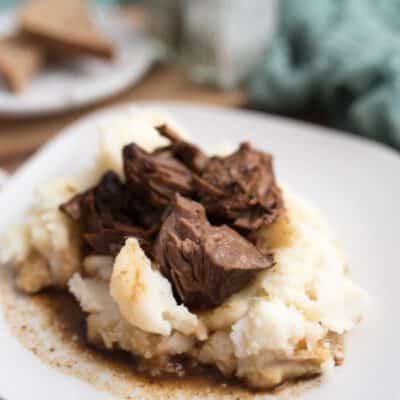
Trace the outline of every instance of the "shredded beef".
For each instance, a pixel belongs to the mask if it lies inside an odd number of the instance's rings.
[[[167,206],[173,198],[176,192],[189,196],[193,193],[192,172],[184,165],[176,159],[160,154],[150,154],[135,144],[131,144],[124,147],[123,151],[124,171],[127,183],[130,191],[147,203],[154,207],[158,208]]]
[[[117,255],[126,238],[132,236],[137,237],[145,249],[149,249],[151,238],[155,231],[154,226],[146,229],[139,223],[133,197],[119,178],[114,172],[110,171],[104,174],[96,186],[82,193],[75,196],[66,203],[62,204],[60,207],[63,212],[79,223],[81,235],[84,243],[86,252],[105,255]]]
[[[158,148],[151,154],[133,143],[123,148],[124,183],[113,171],[106,172],[96,186],[75,196],[59,208],[79,224],[84,252],[91,254],[116,255],[128,237],[136,237],[148,256],[159,265],[161,273],[171,282],[177,300],[194,309],[205,309],[217,306],[234,293],[246,286],[258,271],[269,268],[273,265],[273,257],[264,246],[261,251],[254,245],[258,240],[258,228],[274,223],[284,209],[281,193],[275,181],[271,155],[254,149],[247,143],[242,144],[236,152],[226,157],[209,157],[195,145],[185,141],[165,124],[156,129],[171,142],[169,146]]]
[[[198,147],[190,143],[185,141],[175,132],[167,125],[164,124],[157,127],[158,132],[163,136],[170,140],[171,145],[165,148],[166,149],[170,150],[172,154],[194,172],[199,173],[203,170],[208,160],[208,156]]]
[[[209,159],[204,168],[200,177],[194,178],[201,203],[205,206],[207,213],[213,221],[230,224],[234,227],[246,231],[253,231],[264,225],[268,225],[274,222],[282,212],[283,204],[280,190],[276,184],[272,164],[272,155],[263,152],[254,150],[248,143],[243,143],[235,153],[225,157],[216,156]]]
[[[258,271],[271,267],[273,263],[272,257],[261,254],[253,244],[228,226],[213,226],[208,222],[203,205],[176,194],[175,202],[172,210],[162,226],[154,246],[154,259],[159,263],[161,271],[171,282],[180,301],[192,309],[205,309],[219,305],[228,297],[248,284]]]

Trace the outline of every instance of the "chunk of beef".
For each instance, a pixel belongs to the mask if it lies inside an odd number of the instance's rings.
[[[92,253],[106,255],[116,255],[123,245],[126,238],[132,236],[138,238],[144,248],[149,251],[151,238],[154,233],[158,229],[159,221],[156,225],[153,217],[153,225],[146,230],[137,218],[137,206],[132,195],[114,172],[110,171],[105,173],[96,186],[86,191],[75,196],[70,200],[60,206],[61,210],[74,220],[79,223],[81,234],[84,244],[84,248],[87,253]]]
[[[170,156],[163,154],[150,154],[133,143],[124,147],[123,151],[124,171],[127,183],[130,191],[140,198],[143,203],[159,208],[169,205],[176,192],[189,196],[193,193],[192,172],[184,165]]]
[[[175,132],[167,125],[164,124],[157,127],[156,128],[160,134],[170,140],[171,144],[164,149],[169,149],[173,155],[194,172],[199,173],[203,170],[208,160],[208,156],[198,147],[190,143],[185,141]]]
[[[154,245],[154,258],[159,263],[161,271],[171,282],[179,300],[192,309],[204,309],[217,306],[232,294],[243,288],[254,276],[258,271],[271,267],[273,263],[272,257],[261,254],[252,243],[227,226],[212,226],[207,219],[204,207],[198,203],[176,194],[173,209],[163,224]]]
[[[213,221],[220,223],[227,223],[242,231],[253,231],[265,224],[270,224],[275,221],[282,211],[283,207],[281,192],[275,181],[271,155],[263,152],[254,150],[248,143],[243,143],[235,153],[225,157],[216,156],[209,159],[204,168],[200,177],[195,177],[195,181],[200,198],[201,203],[206,207],[207,213]]]

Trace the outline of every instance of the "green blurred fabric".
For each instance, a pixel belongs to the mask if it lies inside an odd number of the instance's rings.
[[[289,112],[310,108],[327,113],[334,125],[400,148],[400,0],[320,0],[314,1],[280,0],[280,21],[278,33],[262,60],[250,83],[251,102],[255,105],[272,111]]]

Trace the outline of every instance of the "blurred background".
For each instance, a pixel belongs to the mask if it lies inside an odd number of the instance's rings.
[[[72,121],[94,110],[131,101],[156,100],[181,101],[258,110],[336,128],[380,142],[396,150],[400,149],[400,0],[322,0],[318,1],[278,0],[113,0],[84,1],[80,0],[34,0],[30,1],[0,0],[0,158],[0,167],[11,173],[39,147]],[[114,52],[113,60],[94,60],[85,56],[77,61],[77,55],[57,54],[57,63],[50,62],[31,78],[32,64],[28,63],[27,43],[31,46],[33,37],[19,17],[28,5],[48,36],[59,30],[63,40],[86,40],[90,35],[93,46],[93,27],[111,41]],[[13,92],[7,85],[7,79],[23,79],[15,73],[24,64],[30,65],[29,83],[24,82],[24,91]],[[37,48],[29,47],[30,56],[37,55]],[[76,85],[82,88],[78,97]],[[13,41],[11,48],[8,42],[11,36]]]

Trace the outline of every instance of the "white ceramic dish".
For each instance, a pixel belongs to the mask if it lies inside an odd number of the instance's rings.
[[[116,9],[100,7],[93,10],[93,20],[113,42],[116,48],[116,55],[115,60],[109,62],[87,57],[80,57],[66,64],[46,68],[36,77],[24,91],[17,95],[8,91],[4,84],[0,81],[0,116],[26,116],[51,114],[78,108],[104,99],[114,95],[140,80],[155,59],[156,51],[154,43],[137,28],[126,23],[118,13]],[[0,13],[0,37],[8,34],[16,28],[16,15],[12,12]]]
[[[400,194],[400,158],[397,153],[374,143],[322,128],[251,112],[172,104],[148,103],[129,107],[165,108],[192,132],[193,138],[211,152],[219,143],[251,140],[256,146],[274,153],[278,178],[287,182],[298,191],[314,201],[328,217],[348,255],[354,279],[371,294],[372,304],[367,321],[347,336],[344,366],[335,369],[321,384],[304,392],[300,398],[306,400],[355,400],[400,399],[400,389],[397,381],[400,329],[398,306],[400,302],[399,234],[400,216],[398,205]],[[45,146],[14,175],[0,195],[0,232],[6,231],[8,225],[16,221],[31,202],[33,188],[39,183],[56,176],[74,173],[93,159],[97,133],[96,127],[101,119],[126,111],[126,107],[98,113],[77,122]],[[10,334],[4,319],[0,319],[0,397],[9,400],[21,400],[27,398],[69,400],[108,399],[113,397],[78,379],[64,374],[42,363],[26,349]],[[272,395],[256,394],[255,399],[274,399]],[[133,400],[147,398],[140,394],[132,393]]]
[[[8,179],[8,175],[4,170],[0,169],[0,189],[1,189],[7,180]]]

